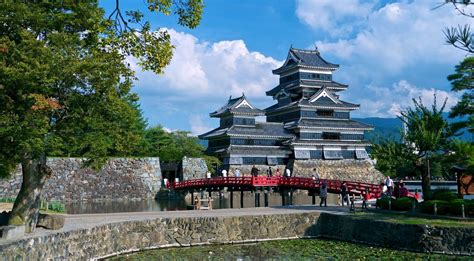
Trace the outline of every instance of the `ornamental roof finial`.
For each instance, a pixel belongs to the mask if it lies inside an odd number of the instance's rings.
[[[230,95],[229,98],[230,101],[232,99],[232,95]]]
[[[245,94],[243,90],[242,93],[242,97],[245,97]]]
[[[320,53],[316,44],[314,44],[315,48],[315,52],[319,55]]]

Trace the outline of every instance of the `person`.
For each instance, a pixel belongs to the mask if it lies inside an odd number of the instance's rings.
[[[255,177],[258,176],[258,170],[254,164],[251,170],[251,175]]]
[[[316,178],[314,174],[313,173],[312,178],[313,182],[317,181],[316,180]]]
[[[279,168],[277,168],[275,172],[275,175],[278,177],[282,176],[281,175]]]
[[[241,174],[239,169],[237,168],[235,171],[235,175],[236,177],[240,177],[240,173]]]
[[[343,182],[341,185],[341,203],[343,207],[345,201],[348,206],[349,204],[348,200],[347,195],[348,197],[347,191],[347,187],[346,182]]]
[[[222,177],[227,177],[227,170],[223,169],[222,172]]]
[[[418,189],[416,189],[415,192],[415,198],[418,202],[419,201],[421,200],[421,196]]]
[[[351,212],[355,212],[355,195],[353,194],[351,195],[350,196],[350,207],[349,211]]]
[[[313,169],[314,175],[313,175],[317,181],[318,180],[320,179],[320,176],[316,169],[316,168]]]
[[[400,183],[399,194],[400,199],[402,197],[408,197],[408,191],[405,187],[404,183]]]
[[[323,181],[323,182],[320,189],[320,197],[321,201],[320,203],[320,207],[322,207],[324,201],[324,206],[327,207],[327,185],[326,181]]]
[[[286,176],[287,177],[291,177],[291,172],[289,168],[286,168],[285,172]]]
[[[362,193],[362,210],[366,210],[368,209],[367,204],[367,203],[370,198],[369,190],[367,187]]]
[[[268,177],[272,177],[273,175],[273,173],[271,167],[269,167],[267,171],[267,175]]]
[[[387,178],[385,180],[385,184],[387,187],[387,192],[388,196],[392,196],[394,187],[394,184],[393,180],[389,177],[391,176],[387,176]]]
[[[208,171],[206,173],[206,178],[210,179],[211,177],[211,173],[212,172]]]

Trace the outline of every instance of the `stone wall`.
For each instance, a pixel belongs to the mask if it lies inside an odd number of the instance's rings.
[[[196,179],[204,178],[206,177],[206,173],[208,170],[205,160],[201,158],[189,158],[185,157],[182,159],[181,168],[182,175],[181,179],[183,180]]]
[[[353,160],[349,159],[339,160],[325,160],[312,159],[308,160],[295,160],[293,164],[293,171],[296,176],[307,177],[311,177],[311,175],[315,174],[313,169],[315,168],[321,179],[349,180],[359,182],[363,182],[376,184],[382,182],[384,178],[383,174],[374,168],[373,164],[368,160]]]
[[[400,224],[361,218],[356,218],[346,215],[338,215],[322,213],[319,220],[320,228],[320,237],[367,244],[410,251],[434,253],[440,253],[460,255],[469,255],[474,256],[474,229],[466,227],[438,227],[425,225],[407,224]]]
[[[161,174],[159,158],[116,158],[112,159],[99,171],[95,171],[89,168],[81,168],[84,159],[76,158],[48,158],[47,165],[51,167],[53,171],[52,175],[45,184],[43,194],[43,199],[67,202],[67,201],[90,200],[115,199],[134,199],[153,198],[159,189],[161,182]],[[0,197],[16,197],[20,188],[22,179],[20,165],[13,174],[11,180],[0,180]]]
[[[184,246],[208,244],[212,244],[254,242],[260,240],[294,238],[313,235],[318,232],[312,230],[311,226],[317,222],[319,213],[314,213],[262,215],[229,217],[163,218],[141,221],[133,221],[103,225],[88,229],[81,229],[65,232],[59,232],[45,236],[20,240],[0,245],[0,260],[84,260],[144,249],[149,249],[170,246]]]
[[[0,242],[0,260],[83,260],[114,255],[116,254],[161,247],[253,242],[267,240],[288,239],[304,237],[321,237],[393,248],[422,252],[435,252],[451,254],[474,255],[474,228],[457,228],[437,227],[422,225],[398,224],[390,222],[378,221],[350,215],[313,212],[298,213],[263,215],[250,215],[211,217],[207,216],[193,217],[158,218],[105,224],[95,226],[91,228],[80,228],[79,224],[76,229],[68,231],[53,231],[48,234],[14,241]]]

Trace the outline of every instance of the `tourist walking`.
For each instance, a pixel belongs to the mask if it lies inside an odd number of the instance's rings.
[[[223,169],[222,172],[222,177],[227,177],[227,170]]]
[[[341,193],[341,205],[344,206],[344,201],[349,207],[348,191],[346,182],[343,182],[341,185],[341,189],[340,187]]]
[[[255,165],[254,165],[251,170],[251,175],[255,177],[259,175],[258,174],[259,170],[257,169]]]
[[[323,181],[320,188],[320,200],[321,198],[320,204],[320,206],[321,208],[324,202],[324,207],[327,207],[327,185],[326,181]]]
[[[210,179],[211,177],[211,173],[212,172],[208,171],[206,173],[206,178]]]
[[[291,170],[288,168],[286,168],[285,173],[286,177],[291,177]]]
[[[315,167],[313,170],[313,173],[314,171],[313,178],[314,176],[316,180],[319,180],[320,178],[320,176]]]
[[[391,180],[390,176],[387,176],[386,180],[385,178],[385,186],[387,186],[387,192],[388,196],[392,196],[394,188],[394,183],[392,179]]]
[[[240,173],[241,174],[239,169],[237,168],[235,171],[235,175],[236,177],[240,177]]]
[[[272,177],[273,175],[273,173],[271,167],[269,167],[267,171],[267,175],[268,177]]]
[[[368,201],[370,197],[369,190],[367,187],[362,193],[362,210],[366,210],[368,209],[367,205],[367,201]]]
[[[281,175],[279,168],[277,168],[275,172],[275,176],[280,177]]]

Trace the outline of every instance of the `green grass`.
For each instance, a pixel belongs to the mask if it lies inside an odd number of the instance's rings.
[[[40,210],[44,212],[51,213],[65,213],[66,211],[65,206],[63,203],[55,201],[49,202],[47,203],[48,207],[46,210],[46,202],[44,201],[42,201],[40,206]],[[0,203],[13,203],[15,202],[15,198],[0,198]]]
[[[363,212],[359,212],[352,215],[356,218],[370,219],[389,222],[393,223],[406,224],[427,225],[447,227],[465,227],[474,228],[474,221],[472,220],[451,219],[439,217],[435,217],[431,218],[407,214],[393,213],[385,213]]]
[[[200,247],[172,248],[166,249],[145,251],[111,258],[111,260],[455,260],[472,260],[472,257],[442,255],[438,254],[430,254],[409,252],[363,245],[338,241],[317,239],[313,240],[285,240],[261,242],[256,244],[236,245],[216,245]]]

